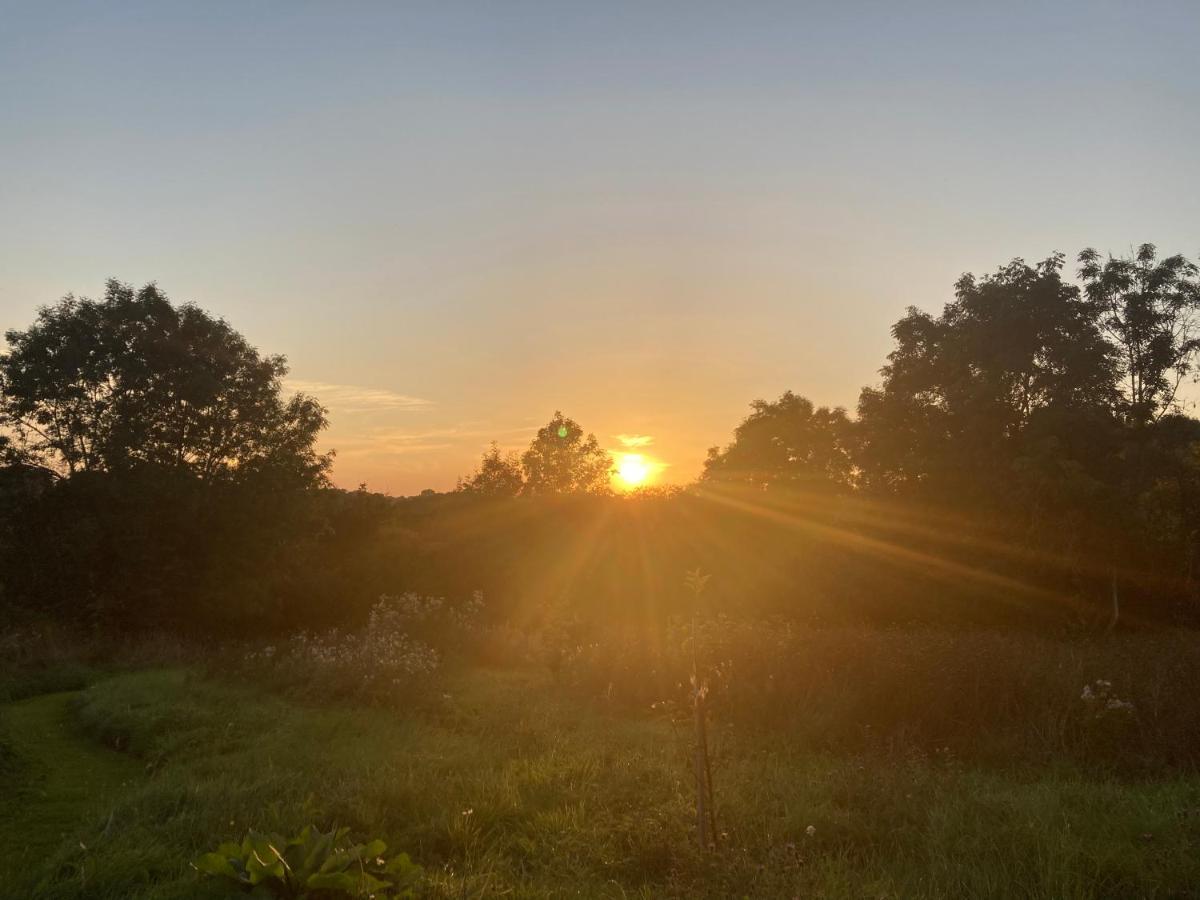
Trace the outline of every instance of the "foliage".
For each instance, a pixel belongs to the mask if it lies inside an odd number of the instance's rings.
[[[861,450],[857,460],[867,484],[883,487],[934,490],[945,496],[961,496],[964,490],[974,498],[1003,488],[1030,432],[1039,419],[1070,428],[1072,414],[1108,408],[1112,394],[1113,353],[1103,339],[1093,306],[1061,278],[1062,255],[1055,255],[1032,267],[1018,259],[981,280],[966,274],[955,285],[955,299],[936,317],[912,308],[892,329],[896,344],[883,370],[883,387],[863,390],[859,405]]]
[[[332,538],[322,531],[322,492],[282,489],[269,481],[205,482],[181,470],[142,467],[122,473],[83,472],[54,484],[12,511],[20,526],[13,528],[0,552],[5,578],[5,594],[13,605],[72,624],[120,632],[171,629],[192,635],[271,630],[289,619],[292,607],[301,605],[309,588],[302,577],[319,557],[315,551]]]
[[[69,298],[40,311],[33,326],[7,332],[8,351],[0,355],[0,429],[12,437],[9,465],[0,472],[0,603],[12,612],[33,611],[69,622],[115,630],[170,628],[213,633],[241,627],[267,628],[294,586],[323,531],[314,516],[331,458],[315,451],[315,440],[326,424],[324,411],[312,397],[283,397],[284,357],[262,356],[226,323],[191,305],[174,306],[154,284],[137,291],[111,280],[101,300]]]
[[[843,409],[817,408],[807,399],[787,391],[775,402],[757,400],[751,404],[753,412],[735,429],[733,442],[724,449],[710,448],[701,478],[716,481],[738,481],[764,487],[781,484],[812,490],[849,486],[853,467],[850,443],[850,423]]]
[[[421,871],[404,852],[385,859],[386,843],[377,839],[365,844],[348,844],[349,828],[340,828],[324,833],[310,825],[290,840],[278,834],[266,835],[250,830],[240,844],[224,843],[214,852],[204,853],[193,864],[200,873],[225,879],[246,893],[292,900],[354,898],[393,898],[412,897]]]
[[[609,481],[613,466],[611,458],[600,446],[594,435],[585,435],[578,423],[557,411],[553,418],[537,432],[530,446],[521,457],[525,480],[525,492],[532,494],[606,493],[610,490]]]
[[[1122,393],[1121,411],[1132,424],[1144,424],[1176,410],[1179,386],[1192,369],[1192,362],[1200,347],[1197,313],[1200,309],[1200,268],[1179,254],[1159,260],[1154,244],[1141,244],[1132,258],[1102,258],[1096,249],[1088,248],[1079,254],[1080,272],[1087,295],[1112,346]]]
[[[524,487],[524,477],[519,456],[515,452],[502,453],[497,443],[493,441],[490,448],[483,454],[479,469],[473,474],[458,481],[457,490],[491,497],[514,497],[521,493]]]
[[[33,327],[6,332],[9,351],[0,355],[0,423],[11,428],[25,457],[55,472],[117,471],[141,464],[184,468],[199,478],[245,478],[266,472],[308,484],[322,483],[330,460],[312,450],[315,439],[326,424],[324,411],[314,399],[299,395],[284,401],[280,383],[287,370],[283,356],[262,357],[235,330],[191,304],[175,307],[153,283],[137,291],[111,279],[101,301],[68,296],[56,305],[42,308]]]
[[[0,393],[12,436],[0,456],[0,606],[9,617],[45,616],[112,631],[167,628],[180,633],[274,639],[297,632],[355,631],[390,584],[456,596],[484,587],[491,625],[526,628],[552,603],[570,604],[586,620],[605,613],[620,627],[661,626],[681,606],[674,592],[678,572],[702,560],[721,586],[712,600],[737,616],[781,615],[798,621],[951,624],[1055,628],[1073,621],[1093,630],[1134,624],[1200,624],[1200,428],[1171,398],[1192,364],[1196,272],[1182,256],[1160,260],[1147,244],[1129,261],[1081,255],[1082,289],[1065,277],[1060,253],[1032,265],[1017,259],[986,276],[964,275],[939,314],[910,310],[894,327],[895,344],[878,386],[863,389],[856,420],[788,391],[773,401],[756,401],[725,447],[712,452],[700,481],[685,490],[608,496],[612,462],[597,440],[560,412],[540,430],[520,458],[494,445],[455,493],[398,499],[319,487],[327,460],[313,449],[324,418],[314,401],[281,397],[282,358],[262,357],[226,324],[190,306],[173,307],[153,285],[138,291],[113,283],[101,301],[66,299],[16,336],[0,367]],[[210,438],[224,418],[237,423],[218,453]]]

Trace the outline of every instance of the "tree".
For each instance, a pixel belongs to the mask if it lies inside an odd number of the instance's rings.
[[[1143,425],[1175,410],[1178,388],[1192,368],[1192,362],[1200,346],[1200,333],[1197,329],[1197,313],[1200,308],[1200,283],[1197,266],[1179,254],[1158,261],[1154,244],[1142,244],[1132,258],[1109,258],[1102,262],[1097,250],[1089,248],[1079,253],[1080,273],[1089,299],[1097,306],[1105,333],[1115,347],[1123,398],[1122,411],[1131,424]]]
[[[701,478],[708,481],[740,482],[762,487],[787,484],[809,488],[845,487],[850,484],[853,468],[848,440],[850,424],[842,408],[815,407],[808,399],[787,391],[775,402],[756,400],[751,404],[752,412],[735,430],[733,442],[724,449],[714,447],[709,450]]]
[[[479,469],[471,475],[458,480],[457,491],[496,497],[512,497],[521,493],[524,483],[520,457],[514,452],[503,454],[497,443],[493,441],[489,449],[483,454]]]
[[[313,448],[325,421],[324,411],[311,397],[282,397],[283,356],[263,357],[228,325],[191,305],[174,307],[153,284],[138,291],[110,280],[102,300],[68,298],[43,310],[28,330],[7,332],[9,350],[0,357],[0,433],[9,433],[17,457],[0,484],[0,507],[11,510],[7,531],[0,534],[0,588],[4,603],[77,622],[121,629],[169,627],[214,631],[269,627],[287,619],[287,609],[312,602],[310,558],[328,537],[318,504],[330,459]]]
[[[284,400],[280,381],[288,371],[284,356],[262,356],[225,322],[190,304],[175,307],[153,283],[137,291],[111,279],[101,301],[69,296],[53,306],[41,308],[32,327],[5,333],[10,349],[0,356],[0,425],[8,429],[27,461],[63,477],[84,471],[114,472],[145,464],[186,471],[202,479],[240,479],[260,473],[301,485],[323,485],[331,459],[313,449],[317,436],[326,425],[325,410],[313,399],[299,394]]]
[[[863,389],[859,404],[859,460],[866,485],[886,488],[917,487],[958,494],[964,489],[1001,484],[1032,435],[1046,439],[1048,423],[1063,423],[1081,414],[1106,414],[1114,402],[1112,351],[1101,333],[1097,307],[1061,278],[1063,255],[1057,254],[1031,267],[1018,259],[981,279],[965,274],[955,285],[955,297],[937,317],[913,308],[891,329],[897,344],[882,370],[883,386]]]
[[[605,493],[611,490],[609,481],[613,467],[612,458],[599,445],[593,434],[584,435],[582,428],[573,420],[557,411],[549,423],[541,428],[521,458],[525,481],[525,492],[531,494]]]

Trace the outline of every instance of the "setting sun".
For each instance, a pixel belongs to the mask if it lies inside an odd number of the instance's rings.
[[[651,475],[652,467],[642,454],[624,454],[617,466],[617,476],[619,481],[628,488],[634,488],[644,485]]]

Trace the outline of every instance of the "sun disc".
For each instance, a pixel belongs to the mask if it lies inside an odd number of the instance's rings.
[[[618,465],[617,472],[618,476],[623,483],[630,487],[636,487],[644,483],[650,475],[651,468],[644,457],[639,454],[625,454]]]

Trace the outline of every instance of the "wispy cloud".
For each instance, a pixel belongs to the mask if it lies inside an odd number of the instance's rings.
[[[434,406],[432,401],[399,393],[385,389],[302,380],[289,379],[284,383],[287,389],[311,395],[328,408],[337,412],[352,413],[391,411],[422,411]]]
[[[653,442],[653,437],[648,435],[628,434],[619,434],[614,436],[625,448],[641,448],[650,446]]]
[[[501,439],[505,437],[513,438],[534,432],[534,428],[515,428],[496,430],[484,429],[469,425],[412,431],[388,428],[374,429],[358,433],[340,443],[338,450],[340,456],[394,456],[450,449],[465,449],[486,439]]]

